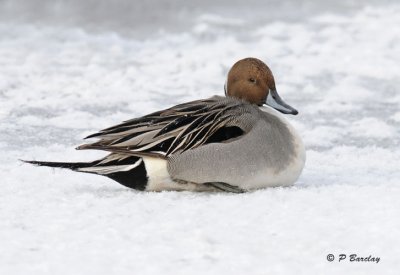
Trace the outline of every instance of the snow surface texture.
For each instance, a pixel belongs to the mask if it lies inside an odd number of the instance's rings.
[[[152,33],[134,36],[107,29],[93,31],[74,25],[0,21],[0,179],[0,274],[321,274],[399,274],[400,236],[400,92],[400,50],[400,4],[359,7],[341,12],[320,12],[299,20],[276,19],[247,22],[245,18],[216,13],[198,13],[183,30]],[[182,102],[222,93],[227,70],[236,60],[249,56],[259,57],[268,63],[274,72],[280,95],[301,113],[288,118],[303,136],[307,149],[307,165],[295,187],[274,188],[243,194],[212,194],[181,192],[142,193],[127,189],[103,177],[22,165],[16,159],[59,160],[90,160],[105,155],[100,152],[78,152],[73,149],[88,134],[122,121]],[[381,257],[380,263],[327,262],[328,253]],[[251,14],[248,6],[244,14]]]

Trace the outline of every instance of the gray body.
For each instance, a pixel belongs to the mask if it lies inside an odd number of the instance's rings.
[[[245,134],[233,140],[223,143],[212,143],[180,153],[174,154],[168,158],[168,171],[172,179],[196,183],[215,182],[223,182],[246,189],[260,188],[263,183],[259,178],[264,176],[264,185],[275,186],[278,182],[273,178],[285,171],[293,173],[298,171],[290,171],[297,158],[302,158],[297,136],[291,132],[291,128],[285,120],[275,111],[265,112],[255,105],[244,103],[240,108],[231,114],[236,116],[233,123],[245,130]],[[221,102],[228,105],[237,99],[218,97]],[[284,185],[292,184],[288,182]]]

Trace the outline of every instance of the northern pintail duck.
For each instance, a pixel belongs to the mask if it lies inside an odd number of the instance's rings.
[[[228,73],[225,89],[226,97],[216,96],[206,99],[180,104],[167,109],[129,120],[91,135],[86,138],[98,138],[96,142],[79,146],[77,150],[92,149],[108,151],[108,156],[92,162],[76,162],[72,163],[58,162],[26,161],[37,165],[63,168],[106,176],[130,188],[149,191],[176,190],[208,191],[217,190],[240,192],[268,187],[292,185],[298,178],[305,164],[305,149],[299,135],[281,113],[296,115],[298,112],[279,97],[272,72],[266,64],[256,58],[246,58],[235,63]]]

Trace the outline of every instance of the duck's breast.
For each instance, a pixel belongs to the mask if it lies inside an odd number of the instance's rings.
[[[269,107],[262,107],[261,109],[263,117],[265,123],[261,129],[267,136],[263,148],[265,154],[269,156],[267,168],[261,171],[258,176],[254,178],[253,186],[260,186],[264,184],[266,186],[289,186],[295,183],[304,168],[306,157],[304,144],[299,134],[281,113]],[[267,183],[265,183],[265,179],[269,179]]]

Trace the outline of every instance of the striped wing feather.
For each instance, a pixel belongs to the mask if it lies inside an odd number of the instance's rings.
[[[109,151],[116,153],[129,153],[133,155],[147,155],[161,157],[165,157],[176,152],[190,149],[198,147],[207,142],[210,137],[220,129],[233,123],[234,116],[228,111],[239,107],[242,103],[238,101],[230,101],[229,104],[216,98],[212,98],[205,100],[200,100],[178,105],[171,108],[150,114],[142,117],[129,120],[96,133],[89,136],[86,138],[99,138],[99,141],[89,144],[80,145],[77,149],[97,149]]]

